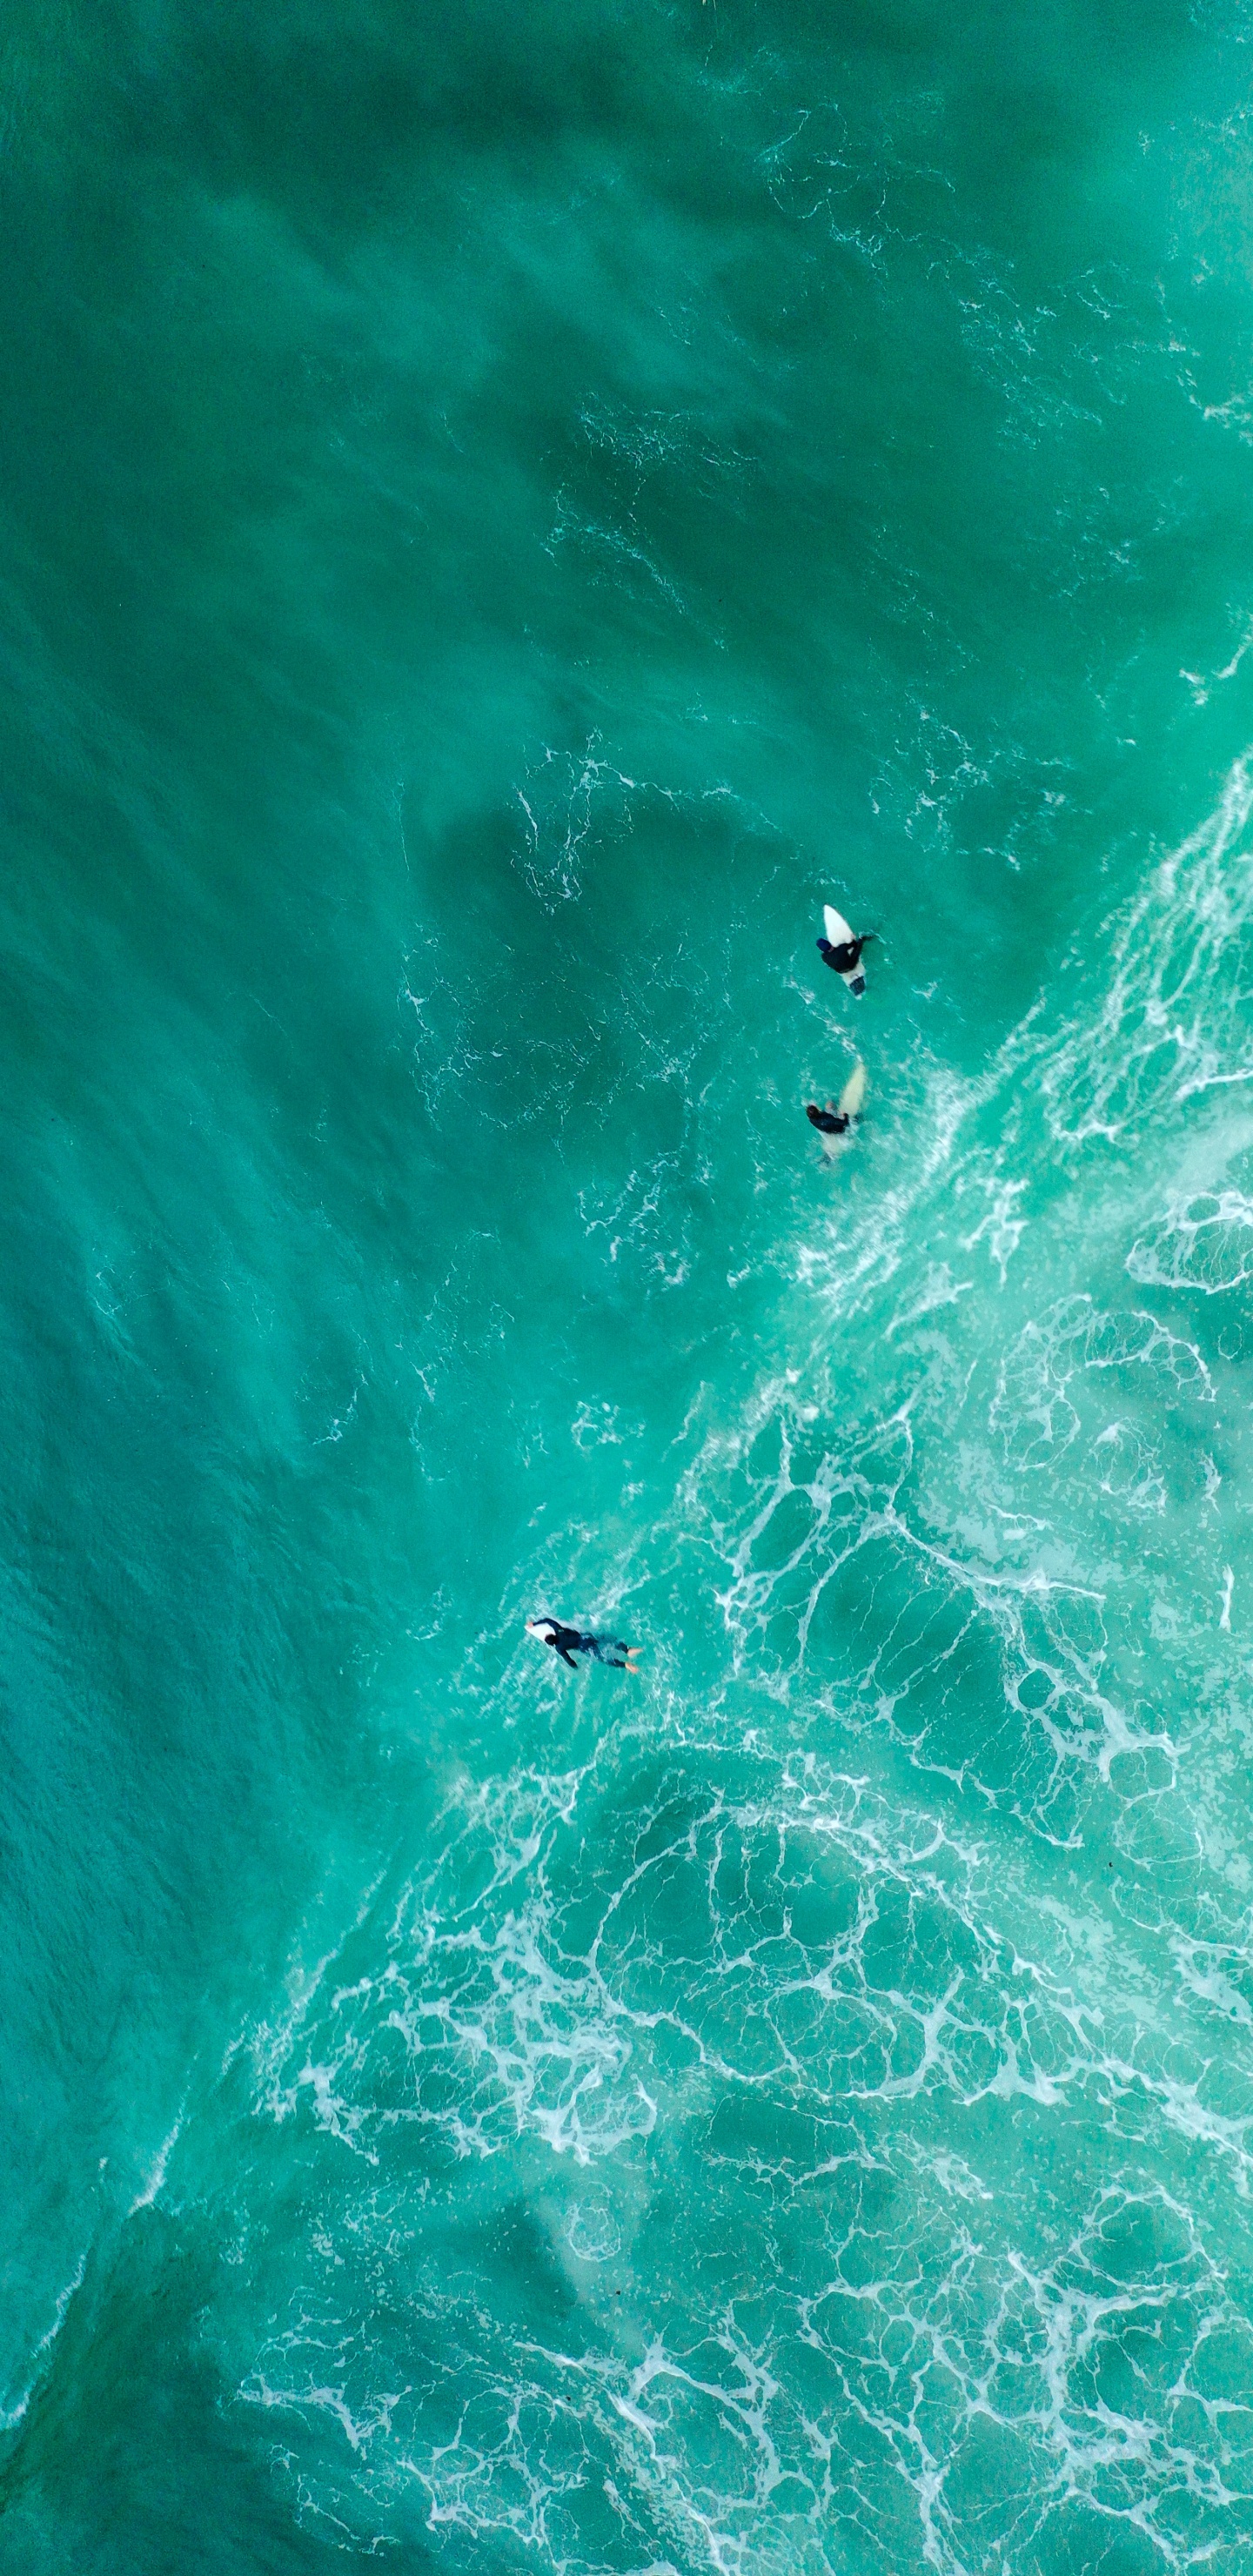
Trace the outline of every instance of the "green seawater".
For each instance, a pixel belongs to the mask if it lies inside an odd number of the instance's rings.
[[[367,2558],[433,2576],[1245,2576],[1253,2567],[1253,47],[1249,0],[951,0],[521,0],[11,0],[0,27],[0,1150],[3,1172],[0,2568],[5,2576],[303,2576]],[[563,1669],[522,1631],[538,1610],[641,1641],[641,1677]],[[860,1051],[870,1086],[857,1145],[828,1172],[801,1105],[838,1089]],[[817,958],[822,901],[881,933],[857,1004]]]

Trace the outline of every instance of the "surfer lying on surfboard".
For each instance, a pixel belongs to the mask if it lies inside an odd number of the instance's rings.
[[[617,1638],[578,1631],[545,1614],[525,1622],[527,1632],[552,1648],[571,1669],[575,1669],[574,1656],[584,1655],[615,1668],[634,1672],[636,1667],[632,1659],[640,1650]]]
[[[833,906],[827,904],[824,908],[825,936],[819,937],[817,945],[826,963],[841,976],[851,994],[858,997],[865,991],[865,977],[860,964],[863,949],[878,935],[875,931],[855,936],[849,924]]]
[[[867,1085],[865,1066],[859,1058],[835,1105],[828,1100],[825,1110],[813,1102],[806,1103],[806,1115],[820,1136],[824,1153],[830,1159],[848,1147],[852,1141],[851,1131],[859,1124]]]

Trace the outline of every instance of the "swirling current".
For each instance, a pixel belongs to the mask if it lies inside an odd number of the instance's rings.
[[[0,445],[4,1479],[1,2567],[17,2576],[292,2576],[359,2559],[470,2576],[1242,2576],[1253,2567],[1253,1726],[1253,570],[1253,19],[1241,0],[935,11],[910,0],[528,0],[513,14],[400,0],[16,0],[0,39],[5,229]],[[540,1610],[639,1641],[640,1674],[562,1667],[523,1627]],[[827,1167],[803,1115],[862,1058],[869,1091],[854,1145]],[[817,955],[824,901],[878,933],[855,1001]]]

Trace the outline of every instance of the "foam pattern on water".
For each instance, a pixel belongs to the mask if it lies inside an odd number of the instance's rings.
[[[412,1886],[353,1935],[378,1970],[326,1990],[266,2093],[271,2113],[330,2140],[344,2161],[321,2172],[305,2280],[241,2386],[245,2400],[277,2411],[307,2506],[344,2515],[358,2535],[402,2530],[410,2516],[537,2548],[556,2566],[585,2563],[597,2518],[645,2551],[615,2563],[818,2564],[836,2542],[873,2567],[901,2552],[948,2570],[1104,2519],[1151,2534],[1163,2565],[1199,2563],[1201,2541],[1233,2567],[1253,2536],[1248,2421],[1229,2374],[1247,2368],[1248,2330],[1198,2213],[1142,2170],[1166,2123],[1241,2185],[1248,2166],[1247,2120],[1209,2110],[1182,2065],[1183,2038],[1121,1930],[1094,1956],[1090,1928],[1058,1906],[1047,1947],[1019,1948],[1030,1892],[989,1846],[958,1841],[934,1808],[890,1800],[811,1757],[748,1765],[739,1794],[698,1808],[681,1765],[665,1779],[635,1757],[556,1784],[520,1778],[471,1803],[448,1838],[462,1889]],[[526,2205],[535,2315],[519,2320],[490,2260],[504,2214]],[[499,2165],[496,2192],[458,2186],[460,2168]],[[337,2488],[324,2486],[332,2435],[344,2446]]]
[[[1218,807],[1181,847],[1164,858],[1123,918],[1110,926],[1113,972],[1101,1007],[1048,1050],[1040,1070],[1051,1130],[1060,1141],[1079,1142],[1096,1135],[1113,1138],[1197,1093],[1253,1080],[1248,1008],[1253,987],[1253,871],[1248,844],[1253,788],[1248,764],[1241,760],[1228,776]]]

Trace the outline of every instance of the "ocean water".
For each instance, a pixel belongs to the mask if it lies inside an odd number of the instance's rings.
[[[1253,27],[1247,0],[828,5],[805,0],[404,0],[12,0],[0,34],[0,465],[4,1473],[0,2537],[3,2576],[294,2576],[363,2559],[448,2576],[1246,2576],[1253,2554]],[[537,1609],[640,1640],[641,1676],[565,1671],[522,1633]],[[864,1055],[870,1091],[857,1145],[828,1172],[802,1114]],[[824,898],[881,934],[855,1005],[815,952]]]

